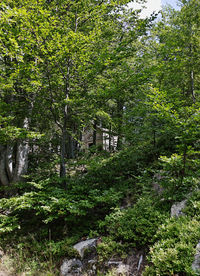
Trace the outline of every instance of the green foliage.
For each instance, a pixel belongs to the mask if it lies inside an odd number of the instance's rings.
[[[160,163],[160,168],[158,172],[160,176],[160,180],[157,180],[159,184],[163,189],[162,195],[166,200],[173,201],[179,201],[186,197],[184,196],[189,193],[195,189],[198,189],[199,183],[198,179],[199,177],[199,173],[194,164],[199,162],[192,158],[189,150],[187,156],[187,162],[185,155],[173,154],[169,157],[165,156],[161,156],[159,159]]]
[[[199,190],[195,192],[193,192],[193,193],[189,199],[188,199],[186,208],[184,209],[184,213],[189,216],[194,217],[198,220],[200,220],[200,192]]]
[[[14,273],[24,273],[27,275],[58,275],[59,273],[58,269],[55,267],[60,263],[60,259],[66,257],[71,258],[78,257],[77,251],[73,249],[72,245],[77,241],[73,238],[65,238],[60,241],[55,241],[51,240],[51,233],[53,237],[53,234],[49,231],[49,235],[48,239],[44,239],[38,240],[38,236],[34,234],[20,237],[21,236],[15,237],[15,240],[12,239],[12,244],[8,245],[7,241],[1,241],[1,245],[4,250],[5,254],[9,259],[9,269],[13,269]],[[3,265],[6,266],[6,263]]]
[[[8,243],[12,246],[9,253],[16,259],[16,270],[22,272],[24,268],[26,275],[44,273],[46,260],[52,273],[52,265],[64,256],[74,257],[75,253],[72,249],[71,245],[90,232],[106,235],[98,247],[100,261],[117,256],[124,256],[129,247],[147,248],[155,242],[150,252],[152,265],[146,269],[145,275],[169,275],[175,273],[184,273],[192,276],[191,264],[195,246],[200,235],[199,230],[199,191],[195,192],[189,200],[185,212],[188,216],[184,218],[166,220],[170,203],[184,198],[195,189],[199,188],[200,165],[199,156],[199,122],[200,116],[199,93],[200,89],[199,60],[199,1],[181,1],[182,5],[180,11],[166,10],[162,15],[162,19],[153,26],[150,19],[143,20],[138,18],[138,12],[126,10],[123,5],[131,1],[126,0],[106,1],[88,1],[2,0],[0,4],[0,71],[0,190],[2,197],[0,201],[0,242],[5,249]],[[94,122],[100,125],[113,135],[118,135],[117,152],[113,154],[108,153],[95,146],[90,149],[88,153],[78,153],[83,128],[94,128]],[[156,172],[161,176],[156,182],[164,189],[158,197],[152,189],[152,179]],[[23,178],[25,182],[21,183],[22,175],[26,173],[27,159],[25,152],[29,155],[29,175]],[[58,177],[59,161],[63,170]],[[62,187],[65,181],[67,190]],[[67,158],[74,158],[67,162]]]
[[[196,275],[191,268],[192,263],[194,260],[195,248],[199,240],[200,234],[200,223],[195,218],[185,217],[177,218],[173,218],[165,222],[159,229],[155,237],[158,240],[150,250],[150,259],[153,265],[152,268],[147,267],[144,275],[158,275],[170,275],[178,273],[186,273],[186,275]]]
[[[97,221],[110,212],[110,208],[117,207],[127,194],[133,193],[136,201],[142,192],[145,180],[139,177],[139,171],[143,164],[148,161],[143,160],[137,151],[130,151],[130,149],[110,156],[102,155],[95,156],[86,161],[84,159],[75,163],[71,163],[72,176],[67,179],[69,190],[65,191],[62,187],[62,179],[53,174],[48,178],[44,180],[43,175],[35,177],[37,181],[32,181],[15,185],[15,187],[20,195],[9,198],[0,199],[0,207],[2,215],[1,225],[0,229],[1,233],[10,233],[15,230],[18,234],[28,230],[33,231],[40,228],[41,230],[54,225],[56,221],[59,221],[60,229],[66,224],[70,233],[77,230],[77,224],[83,225],[78,230],[81,235],[90,227],[95,227]],[[85,166],[87,171],[84,175],[80,174],[79,169],[80,166]],[[30,222],[30,217],[34,218]],[[144,185],[148,187],[149,183]],[[77,174],[73,173],[77,170]],[[92,225],[90,221],[92,218]]]
[[[120,243],[115,241],[110,237],[103,237],[102,242],[98,244],[97,251],[98,255],[98,259],[99,263],[103,263],[103,262],[112,258],[117,257],[126,258],[127,254],[126,256],[125,249],[126,247]]]
[[[156,208],[153,199],[145,197],[138,200],[136,204],[132,207],[125,209],[120,210],[119,208],[115,209],[110,215],[106,216],[105,220],[100,225],[100,227],[105,227],[107,233],[112,236],[114,240],[126,242],[135,247],[141,248],[142,247],[147,246],[153,243],[153,238],[158,228],[163,221],[166,217],[166,215]]]

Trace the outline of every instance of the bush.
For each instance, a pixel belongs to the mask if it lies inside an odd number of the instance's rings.
[[[150,250],[150,259],[154,267],[147,267],[143,275],[157,275],[161,276],[168,275],[173,275],[177,273],[183,273],[188,276],[191,275],[195,275],[191,268],[192,263],[194,260],[195,248],[199,240],[200,234],[200,222],[195,219],[196,218],[191,219],[188,217],[182,217],[178,218],[172,218],[166,221],[166,223],[161,226],[155,237],[156,237],[157,241],[154,245]]]
[[[103,237],[102,240],[102,242],[98,244],[97,251],[98,255],[98,259],[99,263],[104,262],[104,261],[114,257],[118,257],[119,256],[123,258],[127,257],[124,246],[122,244],[115,241],[110,237]]]
[[[166,215],[157,210],[154,204],[152,199],[144,197],[139,200],[133,207],[123,210],[116,208],[110,215],[106,216],[105,221],[100,224],[101,227],[105,227],[107,233],[113,237],[117,241],[129,242],[132,246],[141,248],[141,247],[152,244],[153,240],[153,236],[154,236],[160,224],[166,219]]]
[[[188,215],[189,216],[193,217],[195,216],[199,221],[200,219],[200,191],[195,191],[197,192],[194,192],[188,201],[187,204],[186,208],[184,209],[184,213]]]

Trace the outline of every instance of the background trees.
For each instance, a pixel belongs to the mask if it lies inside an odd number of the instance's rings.
[[[199,224],[198,205],[198,194],[194,190],[199,187],[199,41],[199,3],[195,1],[181,1],[181,11],[166,9],[159,20],[153,22],[154,16],[144,20],[139,18],[138,12],[127,10],[124,5],[129,1],[56,1],[37,0],[16,1],[2,0],[0,4],[0,83],[0,184],[1,188],[0,213],[0,241],[5,247],[10,244],[17,248],[27,246],[32,254],[34,250],[44,257],[47,250],[52,262],[64,256],[75,257],[71,251],[73,244],[84,236],[104,236],[101,257],[130,250],[149,250],[155,239],[159,239],[155,234],[162,224],[167,223],[172,203],[183,199],[192,192],[196,193],[191,213],[185,221],[186,229],[194,222],[194,234]],[[80,151],[84,128],[93,129],[93,144],[96,145],[96,134],[98,125],[108,133],[109,145],[109,152],[94,148],[86,152]],[[195,244],[199,239],[196,234],[190,245],[190,252],[187,256],[186,266],[176,266],[169,257],[170,269],[165,265],[165,273],[191,273],[191,257]],[[148,275],[156,275],[156,271],[162,272],[162,265],[159,259],[160,249],[158,240],[152,250],[152,267],[146,270]],[[175,222],[171,219],[166,234],[174,226],[182,229],[182,220]],[[117,148],[113,150],[110,141],[113,135],[117,135]],[[152,219],[143,219],[144,211]],[[181,250],[178,246],[175,253],[177,257]],[[108,240],[112,247],[106,250]],[[42,271],[42,265],[37,263],[37,267]],[[141,225],[145,234],[141,236]],[[34,239],[34,247],[29,247]],[[146,240],[147,235],[152,242]],[[137,224],[135,218],[140,218]]]

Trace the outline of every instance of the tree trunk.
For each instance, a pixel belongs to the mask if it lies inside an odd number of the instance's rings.
[[[64,187],[66,185],[66,181],[64,179],[66,176],[65,158],[66,154],[66,146],[67,132],[65,126],[63,126],[62,134],[61,136],[61,140],[60,157],[60,177],[63,178],[63,183]]]
[[[66,155],[67,159],[73,159],[75,157],[74,150],[74,140],[71,134],[72,133],[67,132],[67,137],[66,144],[67,142]]]
[[[70,81],[70,69],[71,63],[70,59],[68,60],[67,73],[65,79],[66,86],[65,89],[65,99],[64,99],[66,103],[63,109],[63,122],[61,139],[61,143],[60,160],[60,177],[62,178],[62,182],[65,189],[67,189],[66,178],[66,165],[65,160],[67,152],[66,148],[67,138],[67,123],[69,120],[68,108],[69,110],[68,103],[67,103],[69,98],[70,88],[69,79]]]
[[[15,183],[21,181],[24,174],[25,175],[27,173],[28,165],[28,158],[29,148],[29,144],[27,139],[23,140],[25,141],[19,140],[17,143],[17,147],[15,159],[15,167],[13,171],[12,183]],[[23,124],[23,128],[27,130],[28,130],[29,126],[29,119],[27,118],[25,118]],[[12,161],[11,156],[9,159],[11,163],[12,162],[11,159]],[[10,149],[8,152],[11,153]],[[11,168],[11,164],[9,165]]]
[[[6,171],[6,146],[0,146],[0,181],[1,185],[5,186],[3,187],[8,187],[9,185],[9,181]]]
[[[122,147],[122,133],[123,117],[123,109],[124,105],[123,101],[120,101],[120,99],[117,103],[117,107],[118,123],[118,131],[117,129],[118,134],[117,145],[117,150],[120,150]]]
[[[5,187],[11,186],[16,183],[23,180],[23,176],[27,173],[28,166],[28,162],[29,144],[27,139],[23,140],[18,140],[15,147],[13,143],[2,146],[0,146],[0,184],[4,186]],[[23,122],[23,129],[28,129],[29,127],[29,119],[25,118]]]
[[[111,135],[112,128],[110,123],[109,126],[109,152],[113,151],[112,150],[111,146],[112,134]],[[114,145],[113,144],[113,146],[114,146]]]
[[[13,175],[13,145],[7,145],[6,154],[6,169],[9,181],[10,182],[12,181]]]
[[[97,134],[97,121],[98,120],[94,119],[93,130],[93,145],[96,146]]]
[[[190,80],[191,88],[191,92],[193,103],[195,103],[195,98],[194,83],[194,73],[192,70],[190,73]]]
[[[17,144],[16,159],[16,163],[12,180],[12,183],[15,183],[21,181],[23,177],[27,172],[28,166],[28,158],[29,146],[28,141],[19,141]]]

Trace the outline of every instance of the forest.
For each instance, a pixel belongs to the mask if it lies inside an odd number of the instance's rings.
[[[145,19],[140,16],[141,11],[129,8],[130,0],[0,0],[0,276],[54,276],[58,275],[109,276],[191,276],[200,275],[200,82],[200,0],[178,0],[179,10],[166,6],[158,14],[154,13]],[[93,245],[84,249],[89,242]],[[82,251],[76,249],[83,245]]]

